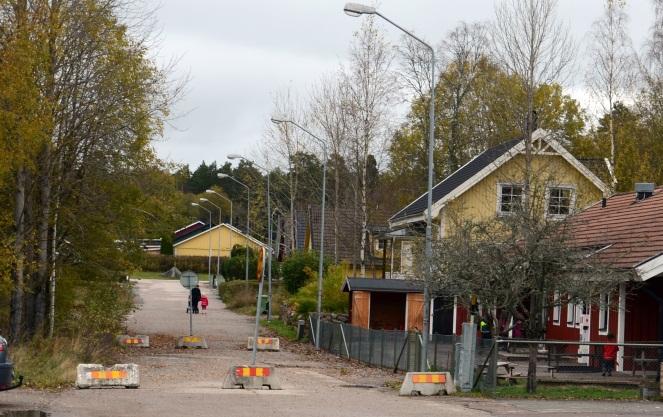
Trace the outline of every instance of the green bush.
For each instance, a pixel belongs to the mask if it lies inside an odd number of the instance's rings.
[[[338,265],[333,265],[328,268],[323,279],[322,298],[322,312],[347,313],[348,309],[348,295],[342,292],[342,287],[347,276],[345,267]],[[298,314],[306,314],[315,311],[317,307],[317,281],[313,279],[302,287],[292,299]]]
[[[294,253],[283,262],[281,266],[281,274],[287,290],[291,294],[295,294],[300,288],[304,286],[311,277],[315,276],[318,266],[319,258],[317,253],[312,251],[303,251]],[[324,268],[326,271],[326,261]]]
[[[244,280],[246,275],[246,256],[245,247],[240,245],[234,245],[231,251],[231,258],[225,262],[221,271],[225,279],[229,281],[236,280]],[[257,255],[253,249],[249,248],[249,279],[256,279]],[[279,264],[273,258],[272,263],[272,281],[279,280],[280,274]]]

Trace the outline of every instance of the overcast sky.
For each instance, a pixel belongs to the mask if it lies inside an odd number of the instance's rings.
[[[156,7],[157,28],[160,32],[159,49],[154,51],[160,63],[165,63],[174,58],[178,59],[174,77],[190,77],[186,95],[173,111],[179,117],[171,122],[164,135],[155,145],[159,156],[168,161],[189,164],[193,170],[204,160],[223,163],[229,153],[253,154],[269,120],[273,93],[289,88],[303,96],[323,74],[333,72],[346,57],[353,32],[359,28],[361,18],[350,18],[342,12],[344,0],[145,0],[149,8]],[[489,21],[493,15],[493,0],[381,0],[378,5],[382,13],[436,45],[459,21]],[[581,45],[595,19],[601,15],[603,0],[559,0],[558,16],[568,24],[577,43]],[[627,0],[630,19],[630,33],[636,47],[640,47],[652,22],[653,12],[650,0]],[[384,21],[379,24],[393,43],[398,41],[400,33]],[[582,96],[582,85],[574,85],[572,89]]]

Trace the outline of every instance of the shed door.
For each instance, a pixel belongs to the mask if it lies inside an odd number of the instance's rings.
[[[406,330],[419,331],[421,332],[423,328],[423,294],[419,293],[407,293],[407,316],[406,321],[407,325]]]
[[[356,326],[364,328],[369,328],[370,310],[370,293],[363,291],[354,291],[352,294],[352,312],[351,323]]]

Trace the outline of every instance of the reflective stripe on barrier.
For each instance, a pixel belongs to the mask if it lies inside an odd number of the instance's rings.
[[[224,381],[223,388],[226,389],[262,389],[266,386],[272,390],[282,390],[280,382],[275,373],[275,368],[262,366],[232,366],[228,372]]]
[[[257,337],[257,350],[266,351],[279,351],[280,347],[279,338],[273,337],[275,338],[269,337]],[[253,337],[248,337],[247,347],[248,351],[253,349]]]
[[[408,396],[417,394],[426,396],[439,395],[443,393],[450,394],[455,392],[455,386],[449,372],[408,372],[403,381],[399,395]]]
[[[177,348],[192,348],[207,349],[208,347],[207,343],[204,337],[200,336],[184,336],[179,338],[177,344]]]
[[[81,389],[94,387],[121,386],[128,388],[139,388],[139,369],[137,364],[116,364],[107,368],[100,364],[79,364],[77,368],[77,375],[76,386]]]
[[[149,347],[149,336],[145,335],[138,335],[134,336],[124,335],[119,335],[117,339],[119,344],[127,346],[136,347]]]

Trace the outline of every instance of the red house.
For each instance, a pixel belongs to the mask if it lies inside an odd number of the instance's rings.
[[[637,276],[636,282],[621,283],[618,288],[608,288],[600,297],[601,301],[599,306],[576,305],[563,303],[551,309],[548,319],[547,339],[583,341],[606,341],[609,333],[614,334],[616,342],[663,342],[663,187],[655,188],[653,184],[636,184],[636,192],[620,193],[596,203],[573,217],[573,242],[584,247],[596,248],[596,256],[616,268],[633,270]],[[630,369],[633,365],[631,359],[621,360],[626,353],[620,348],[618,360],[618,370]],[[557,293],[554,297],[565,297]],[[628,358],[632,352],[626,352]]]

